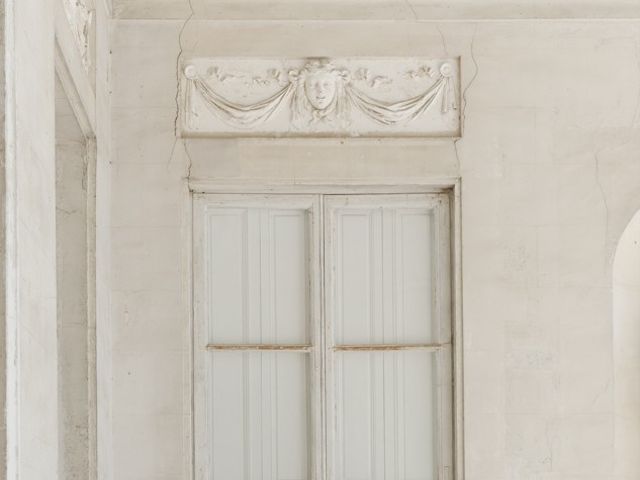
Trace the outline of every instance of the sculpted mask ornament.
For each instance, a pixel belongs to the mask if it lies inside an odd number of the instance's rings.
[[[306,96],[312,107],[319,110],[323,110],[330,106],[335,99],[338,88],[337,83],[340,79],[338,74],[329,63],[314,62],[307,65],[303,71],[305,75],[304,82],[304,88]]]
[[[332,73],[324,71],[319,71],[308,76],[305,80],[305,92],[308,100],[315,109],[324,110],[333,102],[336,92],[336,79]]]
[[[381,126],[405,125],[423,115],[437,99],[441,99],[441,115],[457,108],[457,97],[454,84],[454,69],[449,62],[430,62],[436,70],[426,66],[421,68],[430,75],[411,75],[412,70],[397,73],[395,80],[379,72],[373,73],[367,65],[353,69],[354,75],[347,69],[338,67],[327,59],[307,59],[301,67],[287,71],[282,69],[268,69],[266,76],[257,76],[249,70],[246,74],[235,69],[233,63],[226,69],[217,64],[208,63],[206,71],[215,71],[215,75],[199,75],[200,69],[193,64],[187,65],[183,71],[186,78],[187,126],[192,127],[191,121],[197,119],[199,114],[193,109],[192,102],[196,92],[209,111],[225,123],[237,128],[247,129],[266,122],[275,115],[282,119],[279,113],[284,105],[289,105],[290,113],[289,129],[303,131],[346,131],[350,128],[352,110],[359,120],[365,119]],[[394,94],[395,82],[424,82],[417,89],[414,84],[400,100]],[[251,103],[240,103],[226,96],[230,93],[241,97],[249,90],[258,100]],[[268,97],[259,95],[259,88],[266,88]],[[431,79],[434,72],[440,72],[437,78]],[[380,98],[381,93],[392,100]],[[279,90],[274,93],[273,87],[277,85]]]
[[[349,80],[349,76],[347,71],[335,68],[329,60],[319,59],[310,61],[299,71],[290,71],[288,75],[295,87],[292,109],[294,125],[300,126],[301,123],[322,121],[327,122],[338,120],[344,123],[348,122],[347,115],[347,102],[345,87]]]

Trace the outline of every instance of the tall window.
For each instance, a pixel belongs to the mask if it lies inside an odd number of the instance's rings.
[[[450,293],[449,205],[447,195],[203,195],[196,198],[194,241],[194,302],[195,312],[194,359],[196,480],[449,480],[452,472],[453,451],[451,298]]]

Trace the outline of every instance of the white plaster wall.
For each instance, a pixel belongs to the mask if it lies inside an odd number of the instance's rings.
[[[88,155],[83,139],[62,141],[57,133],[56,144],[56,204],[57,291],[58,383],[59,477],[71,480],[86,478],[89,467],[90,450],[89,443],[90,433],[89,422],[88,353],[88,270],[87,219]],[[59,123],[60,115],[55,118]]]
[[[615,255],[613,278],[614,324],[614,353],[615,437],[616,446],[615,457],[616,473],[631,479],[640,477],[640,410],[640,263],[640,210],[633,218],[623,233]]]
[[[183,258],[187,241],[183,236],[189,218],[185,210],[188,198],[184,178],[187,172],[186,162],[179,156],[173,157],[172,150],[181,148],[174,138],[176,56],[178,52],[176,39],[180,23],[146,24],[130,25],[143,35],[126,39],[120,26],[115,24],[112,40],[112,71],[117,85],[112,97],[113,136],[112,153],[112,195],[111,240],[112,244],[113,426],[113,479],[188,478],[186,469],[189,447],[189,412],[188,295]],[[123,55],[129,48],[136,53]],[[159,87],[162,93],[153,94]]]
[[[18,474],[21,479],[57,478],[57,383],[55,203],[54,73],[53,46],[54,38],[53,3],[34,0],[22,0],[14,4],[15,12],[14,25],[15,99],[18,106],[15,113],[16,216],[17,318],[17,339],[18,345],[17,372],[18,416],[10,421],[17,421]]]
[[[5,460],[4,464],[0,471],[0,479],[6,479],[7,469],[7,426],[8,400],[9,392],[7,378],[7,367],[9,361],[7,328],[9,324],[8,317],[7,299],[11,296],[7,294],[8,277],[7,272],[7,259],[8,253],[6,228],[0,228],[0,268],[4,274],[0,276],[0,344],[4,345],[3,355],[0,355],[0,385],[6,394],[0,396],[0,437],[0,454]],[[7,86],[7,64],[6,60],[7,44],[7,30],[6,25],[7,17],[11,18],[11,13],[7,14],[6,4],[4,0],[0,4],[0,34],[3,39],[0,55],[0,105],[5,115],[0,116],[0,138],[2,142],[2,149],[0,149],[0,194],[1,198],[0,221],[2,225],[6,225],[7,213],[7,201],[8,193],[6,185],[8,160],[6,110],[9,96]]]
[[[88,261],[89,289],[86,308],[89,313],[87,339],[89,368],[88,390],[89,453],[87,478],[109,478],[111,469],[110,447],[111,443],[110,392],[111,363],[110,288],[110,144],[110,53],[109,49],[111,12],[110,2],[103,0],[88,2],[95,9],[93,23],[96,35],[91,34],[92,55],[90,69],[85,70],[74,38],[68,25],[62,2],[58,0],[56,26],[58,44],[72,80],[77,88],[79,107],[86,114],[85,133],[89,138],[90,150],[95,149],[95,168],[91,164],[87,174],[88,190],[96,196],[89,200],[88,219],[88,233],[87,246],[90,257],[95,255],[94,261]]]
[[[96,237],[95,241],[96,261],[95,309],[96,315],[96,399],[97,405],[95,423],[96,427],[97,467],[97,475],[100,480],[112,478],[112,420],[111,415],[112,399],[111,392],[112,368],[111,347],[112,337],[111,314],[111,234],[110,226],[111,192],[111,58],[110,50],[111,18],[110,2],[97,0],[95,4],[96,8],[96,145],[97,152],[96,165]]]
[[[6,158],[8,192],[5,223],[8,249],[6,253],[8,363],[8,449],[6,471],[8,478],[35,479],[58,479],[58,432],[56,306],[55,146],[54,41],[56,2],[44,2],[37,0],[20,0],[7,3],[6,61],[8,95],[4,113],[7,119]],[[81,90],[81,99],[92,123],[98,123],[98,156],[101,163],[101,207],[105,216],[108,211],[109,173],[104,166],[109,160],[109,134],[108,78],[105,67],[108,63],[108,21],[102,4],[98,8],[97,21],[102,24],[102,54],[98,55],[102,73],[97,95],[101,102],[96,110],[93,106],[93,92],[86,98],[87,90]],[[86,84],[89,80],[72,65],[79,56],[63,42],[61,48],[75,81]],[[101,291],[101,318],[108,317],[108,275],[104,275],[99,287]],[[102,222],[100,249],[108,252],[100,257],[108,263],[109,237]]]
[[[188,479],[190,470],[189,235],[191,221],[186,177],[236,183],[363,181],[384,183],[462,177],[462,244],[465,382],[465,439],[466,479],[475,480],[623,480],[614,473],[614,419],[611,266],[614,247],[631,214],[640,208],[639,22],[575,21],[457,22],[283,22],[147,21],[114,21],[113,44],[112,287],[113,355],[113,479]],[[182,58],[207,55],[268,56],[462,56],[464,134],[460,141],[381,140],[177,140],[175,136],[177,60],[182,49]]]

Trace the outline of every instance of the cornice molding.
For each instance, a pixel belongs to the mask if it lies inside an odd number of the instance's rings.
[[[402,0],[326,2],[302,2],[290,0],[281,0],[270,3],[240,0],[209,0],[194,2],[192,13],[188,0],[172,0],[158,4],[156,0],[113,0],[115,17],[122,19],[167,19],[184,20],[193,14],[193,19],[220,21],[239,20],[262,21],[328,21],[351,20],[378,21],[419,21],[423,22],[446,21],[492,21],[539,20],[640,20],[640,3],[636,0],[587,0],[579,2],[572,0],[555,0],[551,2],[542,2],[527,0],[460,0],[456,2],[437,0]]]

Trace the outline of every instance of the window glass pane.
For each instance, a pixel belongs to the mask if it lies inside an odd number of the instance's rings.
[[[341,213],[338,222],[338,237],[336,241],[338,252],[338,263],[335,267],[337,291],[336,317],[337,319],[336,332],[338,343],[381,342],[383,337],[380,321],[379,303],[375,300],[381,292],[377,281],[379,266],[379,238],[380,212],[372,211]],[[373,231],[377,226],[378,234]]]
[[[397,320],[397,337],[399,342],[432,342],[433,296],[433,267],[432,263],[433,251],[432,229],[433,219],[432,211],[427,210],[401,211],[389,215],[391,227],[394,231],[395,254],[390,261],[390,267],[396,280],[394,282],[395,293],[392,297],[394,302],[397,306],[397,312],[395,316]]]
[[[217,480],[309,480],[308,438],[309,412],[308,383],[308,354],[281,352],[251,352],[225,351],[211,353],[209,419],[210,424],[212,479]]]
[[[421,350],[407,351],[347,352],[336,353],[335,387],[337,420],[335,436],[336,480],[362,480],[376,478],[384,478],[398,480],[435,480],[437,476],[436,453],[437,409],[436,354]]]
[[[295,343],[300,344],[308,342],[309,266],[307,211],[300,209],[233,208],[220,208],[210,214],[209,219],[208,241],[210,301],[209,306],[209,343]]]

